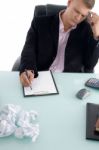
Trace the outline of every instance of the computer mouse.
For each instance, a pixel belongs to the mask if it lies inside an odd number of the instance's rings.
[[[88,96],[90,95],[90,91],[84,88],[82,89],[81,89],[77,92],[76,97],[80,99],[84,99]]]

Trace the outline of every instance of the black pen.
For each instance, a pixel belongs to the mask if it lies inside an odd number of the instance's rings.
[[[26,68],[25,71],[25,72],[28,79],[29,80],[28,72]],[[32,91],[32,86],[31,85],[29,86]]]

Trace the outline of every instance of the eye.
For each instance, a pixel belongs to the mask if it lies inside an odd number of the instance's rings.
[[[78,14],[80,14],[78,10],[76,10],[74,11]]]
[[[84,18],[87,16],[83,15],[81,16]]]
[[[86,16],[80,13],[78,10],[74,9],[74,11],[78,14],[82,16],[82,18],[85,18]]]

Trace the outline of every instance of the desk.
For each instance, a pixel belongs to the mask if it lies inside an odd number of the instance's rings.
[[[89,97],[84,100],[78,100],[75,96],[76,93],[79,89],[84,88],[84,84],[87,79],[91,77],[98,77],[99,79],[99,75],[95,74],[84,74],[62,73],[55,73],[54,75],[57,86],[59,91],[59,95],[32,97],[24,98],[23,95],[22,87],[20,83],[18,73],[16,72],[0,72],[0,108],[7,104],[11,103],[16,105],[20,105],[23,109],[28,111],[34,109],[32,110],[36,110],[39,114],[38,118],[38,122],[40,126],[40,135],[35,143],[32,143],[31,140],[27,139],[17,139],[13,136],[6,137],[4,138],[0,138],[0,150],[23,150],[21,149],[28,150],[82,150],[95,150],[99,149],[99,141],[95,141],[87,140],[85,139],[86,131],[86,103],[89,102],[95,103],[99,103],[99,91],[90,88],[91,94]]]

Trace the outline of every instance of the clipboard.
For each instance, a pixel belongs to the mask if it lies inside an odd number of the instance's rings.
[[[86,139],[93,140],[99,140],[99,132],[98,134],[95,130],[95,126],[97,119],[97,115],[99,112],[99,104],[89,103],[87,103],[86,108]]]
[[[51,71],[39,71],[38,73],[38,77],[33,79],[33,81],[31,85],[32,86],[32,90],[30,87],[23,87],[23,89],[24,97],[31,96],[41,96],[48,95],[59,94],[59,91],[58,91],[54,77]]]

